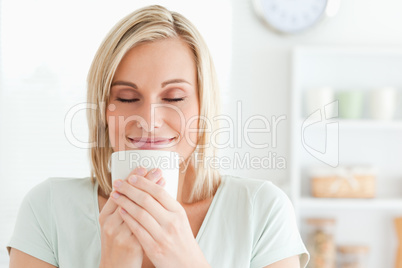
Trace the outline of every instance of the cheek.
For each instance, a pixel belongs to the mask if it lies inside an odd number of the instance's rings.
[[[111,145],[114,150],[116,146],[116,145],[118,141],[118,137],[119,129],[117,124],[118,120],[117,119],[117,115],[113,112],[107,112],[106,114],[106,118],[108,126],[108,132]]]
[[[192,147],[196,147],[198,142],[199,122],[199,114],[198,109],[199,108],[195,107],[189,111],[188,110],[186,114],[185,112],[185,138],[188,145]]]
[[[191,142],[190,144],[192,147],[196,147],[198,143],[198,135],[199,130],[198,128],[199,120],[197,119],[198,120],[194,120],[189,124],[188,131],[190,131],[189,138]],[[198,115],[197,116],[198,118]]]
[[[197,144],[199,115],[198,111],[197,104],[192,105],[187,105],[186,107],[182,107],[177,110],[170,109],[166,109],[163,114],[164,120],[171,128],[175,130],[176,133],[180,133],[181,139],[179,142],[179,146],[186,146],[195,147]]]
[[[107,120],[108,124],[108,130],[110,142],[112,147],[114,151],[118,151],[125,150],[126,145],[128,145],[125,136],[126,138],[126,130],[129,125],[132,122],[129,122],[125,121],[125,116],[124,116],[120,113],[116,111],[112,112],[107,112],[106,115]]]

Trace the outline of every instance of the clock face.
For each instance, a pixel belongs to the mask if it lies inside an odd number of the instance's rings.
[[[319,21],[325,12],[329,0],[253,0],[257,11],[269,25],[280,32],[291,33],[299,32],[312,26]]]

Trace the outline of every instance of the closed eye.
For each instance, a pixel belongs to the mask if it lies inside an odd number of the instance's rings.
[[[118,98],[115,100],[125,103],[131,103],[139,101],[139,99],[126,99]],[[185,99],[183,98],[164,98],[166,99],[162,99],[168,102],[177,102],[182,101]]]
[[[164,98],[166,99],[162,99],[169,102],[177,102],[182,101],[185,99],[183,98],[174,98],[170,99]]]
[[[130,103],[138,101],[140,99],[126,99],[118,98],[115,100],[126,103]]]

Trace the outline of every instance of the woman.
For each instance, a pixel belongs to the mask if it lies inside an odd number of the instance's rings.
[[[297,229],[292,205],[284,193],[268,181],[222,176],[212,167],[204,164],[207,159],[216,155],[209,128],[218,129],[213,117],[218,114],[219,96],[213,64],[204,41],[194,26],[180,14],[171,12],[160,6],[150,6],[136,11],[123,19],[109,33],[96,54],[88,76],[88,102],[97,104],[98,109],[88,109],[90,138],[96,145],[91,150],[92,173],[90,178],[81,179],[51,178],[40,184],[29,192],[22,203],[13,236],[8,245],[10,253],[10,267],[202,267],[306,267],[308,255]],[[181,158],[178,194],[176,201],[163,190],[163,171],[137,168],[124,180],[117,180],[112,187],[109,166],[110,155],[113,151],[147,149],[176,151]]]

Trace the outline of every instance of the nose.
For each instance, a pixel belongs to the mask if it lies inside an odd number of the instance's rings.
[[[137,121],[137,127],[144,129],[147,132],[151,132],[155,131],[156,128],[160,128],[163,124],[163,117],[162,113],[157,111],[158,109],[156,105],[150,102],[144,102],[138,114],[140,118]]]

